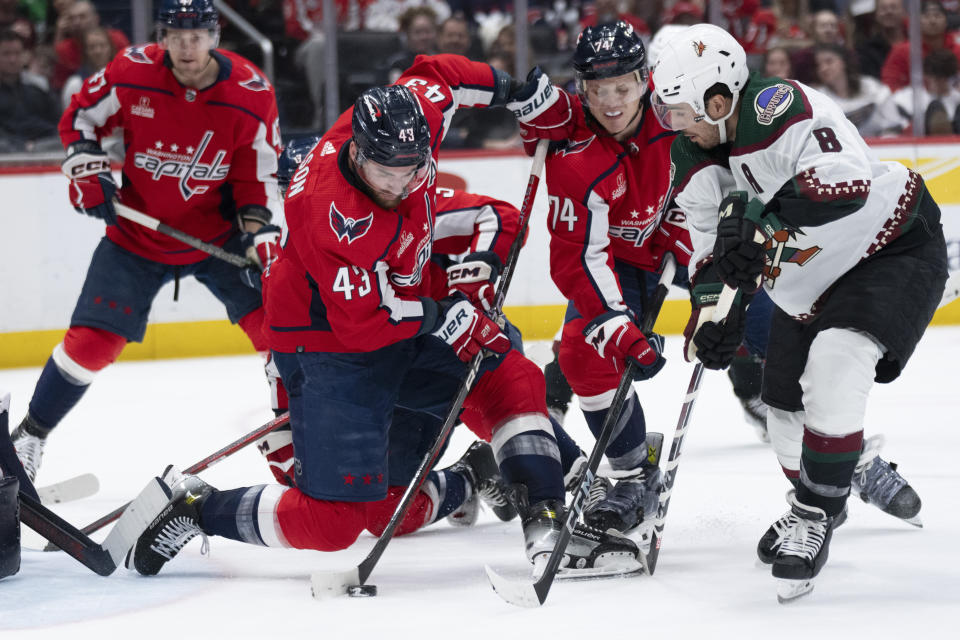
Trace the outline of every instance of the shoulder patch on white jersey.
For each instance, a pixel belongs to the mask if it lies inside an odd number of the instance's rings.
[[[754,102],[754,107],[757,114],[757,121],[762,125],[770,125],[774,119],[788,110],[794,99],[792,86],[783,83],[779,83],[762,90],[757,95]]]

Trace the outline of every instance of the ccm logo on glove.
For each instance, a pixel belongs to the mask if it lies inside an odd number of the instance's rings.
[[[68,177],[75,178],[84,177],[102,172],[106,172],[110,171],[110,163],[108,159],[95,158],[82,163],[69,167],[70,171]]]

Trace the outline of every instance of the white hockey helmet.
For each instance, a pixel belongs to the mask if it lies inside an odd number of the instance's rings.
[[[705,92],[718,83],[725,85],[733,96],[734,107],[749,75],[744,48],[728,32],[717,26],[705,23],[691,26],[676,35],[663,45],[652,74],[655,91],[653,102],[655,115],[665,128],[673,130],[682,130],[703,119],[719,127],[722,141],[726,141],[724,121],[733,113],[733,109],[720,119],[714,120],[706,113],[704,97]]]

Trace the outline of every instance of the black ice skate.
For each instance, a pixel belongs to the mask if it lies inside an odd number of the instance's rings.
[[[773,563],[780,548],[781,541],[790,521],[792,511],[788,511],[786,514],[773,523],[763,535],[760,540],[757,547],[757,553],[760,561],[764,564],[768,565]],[[846,503],[842,512],[834,519],[833,528],[835,529],[844,523],[847,518],[847,508]]]
[[[604,531],[614,529],[621,532],[632,533],[642,524],[652,524],[658,511],[659,497],[662,486],[662,477],[658,464],[663,441],[663,434],[651,432],[647,434],[648,457],[640,467],[627,474],[618,474],[618,482],[606,495],[603,499],[584,509],[584,520],[589,525]]]
[[[883,435],[876,435],[864,441],[863,451],[852,480],[852,491],[868,504],[873,504],[883,511],[917,527],[922,527],[922,523],[918,515],[921,508],[921,500],[916,492],[898,472],[896,463],[887,462],[878,455],[884,443]]]
[[[508,489],[502,480],[499,469],[489,444],[478,440],[471,445],[460,459],[448,469],[466,476],[472,493],[462,506],[446,517],[449,523],[456,526],[472,526],[476,521],[479,511],[480,500],[502,521],[510,521],[518,515],[516,509],[508,498]]]
[[[772,574],[778,581],[778,601],[784,604],[813,591],[813,581],[827,560],[829,545],[835,525],[835,518],[827,516],[823,510],[816,507],[805,505],[797,501],[795,491],[790,491],[786,497],[792,509],[781,519],[786,518],[785,529],[781,537],[780,545],[772,566]]]
[[[187,475],[178,478],[169,466],[164,475],[165,483],[168,478],[177,480],[173,487],[171,500],[163,510],[140,537],[126,559],[127,568],[134,569],[143,575],[156,575],[165,564],[180,552],[187,543],[199,534],[203,539],[201,554],[206,554],[210,548],[206,534],[199,527],[199,516],[202,503],[215,490],[198,477]]]
[[[614,531],[605,532],[577,522],[557,573],[557,579],[582,578],[612,575],[623,575],[644,571],[643,559],[635,543],[621,534]],[[555,500],[546,500],[531,506],[526,506],[525,487],[517,492],[524,534],[526,555],[534,567],[533,574],[535,580],[542,574],[561,531],[567,512],[563,504]]]

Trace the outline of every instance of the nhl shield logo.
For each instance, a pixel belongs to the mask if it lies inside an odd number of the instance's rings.
[[[793,90],[791,86],[786,84],[781,83],[762,90],[757,96],[754,103],[758,123],[764,125],[768,125],[772,123],[773,119],[787,111],[793,101]]]

